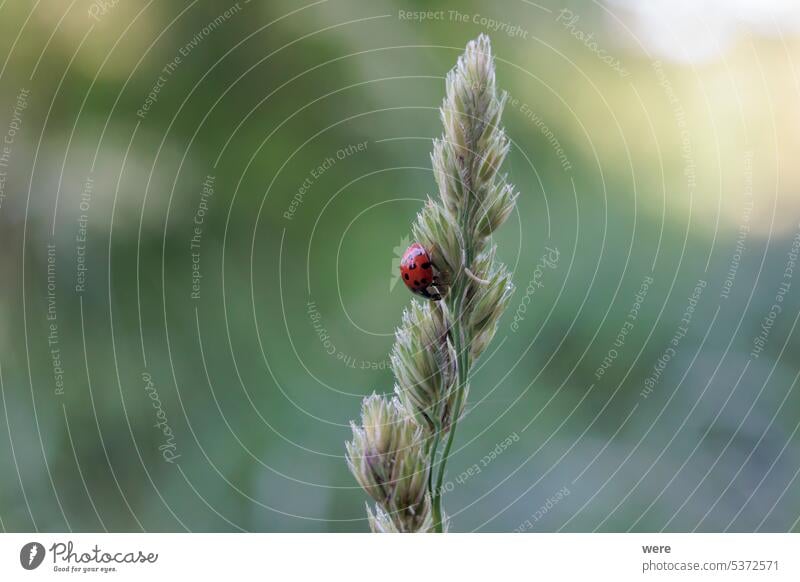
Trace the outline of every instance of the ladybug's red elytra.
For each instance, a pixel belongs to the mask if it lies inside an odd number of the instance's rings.
[[[429,299],[438,301],[442,298],[436,286],[438,279],[435,268],[428,252],[421,244],[415,242],[408,247],[403,256],[400,263],[400,273],[404,283],[412,292]]]

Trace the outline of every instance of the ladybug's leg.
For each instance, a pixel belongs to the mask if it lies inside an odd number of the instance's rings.
[[[428,299],[438,301],[442,299],[442,296],[437,292],[432,293],[427,290],[431,288],[430,286],[419,290],[421,294]]]
[[[432,285],[437,291],[434,295],[435,295],[434,299],[438,301],[442,298],[441,294],[438,291],[442,289],[446,287],[446,285],[438,270],[434,269],[434,273],[432,277]]]

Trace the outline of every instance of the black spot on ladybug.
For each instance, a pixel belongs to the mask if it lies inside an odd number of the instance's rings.
[[[423,278],[422,280],[421,278],[421,283],[424,285],[428,284],[427,283],[427,279]]]
[[[413,264],[410,264],[408,268],[411,270],[414,270],[416,268],[416,264],[415,263],[411,263]]]
[[[405,280],[409,280],[409,276],[406,272],[406,274],[404,274],[404,278]]]
[[[414,284],[415,286],[419,287],[420,285],[420,281],[416,280],[415,279]]]
[[[431,267],[431,263],[429,262],[425,262],[427,263],[423,263],[422,266],[423,269],[429,269]]]

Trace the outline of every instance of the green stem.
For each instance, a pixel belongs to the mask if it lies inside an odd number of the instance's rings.
[[[441,523],[441,501],[440,503],[441,490],[435,487],[433,475],[436,460],[436,456],[441,436],[442,427],[441,422],[435,423],[433,441],[430,453],[428,484],[428,489],[431,495],[434,524]]]
[[[459,357],[459,378],[455,404],[449,432],[446,443],[441,456],[436,483],[436,491],[439,492],[433,503],[434,531],[438,533],[442,533],[443,529],[441,505],[441,493],[443,486],[446,465],[454,439],[460,410],[462,405],[464,393],[468,382],[468,377],[469,373],[468,368],[469,363],[467,358]],[[463,369],[467,371],[463,375],[461,371]]]
[[[462,311],[465,287],[464,282],[452,290],[455,292],[452,312],[454,316],[452,327],[452,334],[455,350],[458,360],[457,371],[458,375],[455,402],[451,415],[449,433],[439,463],[435,489],[437,493],[433,500],[434,531],[440,534],[443,530],[441,502],[446,465],[454,440],[457,424],[459,419],[464,397],[469,380],[470,365],[469,350],[469,342],[465,336],[463,321],[466,316]],[[433,470],[433,462],[430,469]]]
[[[460,212],[459,225],[462,237],[463,253],[461,269],[451,291],[453,297],[451,311],[453,315],[452,334],[454,345],[458,360],[456,398],[451,415],[449,433],[441,456],[436,483],[437,496],[433,504],[434,531],[441,534],[443,530],[441,498],[446,466],[452,446],[466,390],[469,382],[471,337],[467,337],[468,307],[465,303],[465,295],[469,285],[465,269],[471,268],[474,254],[473,240],[470,235],[473,189],[473,171],[474,159],[461,157],[462,170],[461,183],[466,198]],[[475,152],[475,139],[470,135],[468,151]]]

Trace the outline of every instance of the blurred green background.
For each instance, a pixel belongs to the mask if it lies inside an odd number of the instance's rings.
[[[448,473],[451,486],[445,500],[453,531],[797,531],[800,514],[798,424],[798,279],[800,95],[800,13],[791,2],[573,2],[249,1],[12,1],[0,2],[0,319],[0,524],[5,531],[366,531],[363,494],[345,468],[343,448],[363,395],[393,389],[386,356],[409,293],[396,279],[397,263],[424,197],[436,194],[429,159],[447,72],[468,40],[487,31],[497,55],[498,83],[511,94],[504,121],[513,144],[505,169],[521,193],[517,211],[497,237],[500,257],[513,268],[517,291],[491,348],[480,360]]]

